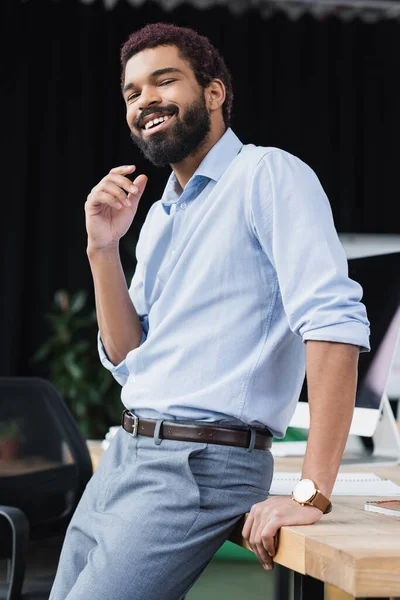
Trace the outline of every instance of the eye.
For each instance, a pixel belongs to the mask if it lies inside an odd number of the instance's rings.
[[[161,81],[159,85],[167,85],[176,81],[175,79],[169,79]]]
[[[128,96],[126,100],[128,102],[130,102],[137,99],[138,98],[140,94],[137,92],[135,93],[134,93]]]

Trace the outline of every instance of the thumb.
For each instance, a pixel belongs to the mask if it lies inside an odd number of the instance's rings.
[[[251,529],[254,522],[254,518],[253,514],[249,513],[245,513],[245,523],[241,533],[243,538],[248,539],[250,535]]]
[[[145,174],[140,174],[139,176],[134,179],[132,183],[137,186],[139,190],[137,194],[136,195],[135,193],[136,197],[141,197],[144,191],[147,184],[148,178]]]

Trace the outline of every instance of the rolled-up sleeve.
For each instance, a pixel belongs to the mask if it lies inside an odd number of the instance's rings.
[[[329,201],[314,171],[304,162],[287,152],[277,149],[264,155],[256,168],[252,182],[250,223],[262,248],[275,268],[282,297],[283,304],[290,328],[304,339],[349,343],[360,347],[360,351],[370,351],[370,330],[366,307],[362,302],[363,290],[360,284],[349,277],[347,259],[336,230]]]
[[[102,365],[111,372],[116,381],[122,386],[125,384],[129,376],[129,371],[126,364],[126,358],[117,365],[114,365],[109,359],[106,353],[101,339],[100,332],[98,332],[97,340],[99,357]],[[146,335],[144,331],[141,340],[140,345],[142,345],[146,339]]]

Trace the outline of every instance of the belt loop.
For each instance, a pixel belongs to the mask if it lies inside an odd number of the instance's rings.
[[[165,419],[163,418],[159,418],[161,419],[158,419],[155,426],[154,435],[154,442],[156,445],[160,445],[162,440],[162,438],[160,438],[160,432],[162,424],[163,423]]]
[[[256,433],[257,433],[255,428],[249,427],[251,433],[250,436],[250,440],[249,445],[246,450],[249,452],[253,451],[255,446],[256,438]]]

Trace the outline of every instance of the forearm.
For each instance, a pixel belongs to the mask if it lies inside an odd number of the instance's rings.
[[[125,358],[129,351],[139,346],[143,333],[141,324],[129,294],[125,276],[121,264],[118,246],[98,250],[88,249],[87,253],[94,283],[96,313],[101,339],[108,357],[113,364],[118,364]]]
[[[330,497],[340,465],[343,453],[347,440],[353,415],[357,382],[357,369],[359,353],[358,346],[330,342],[308,341],[306,348],[306,365],[308,396],[310,415],[310,425],[306,453],[303,465],[302,477],[314,480],[323,494]]]

